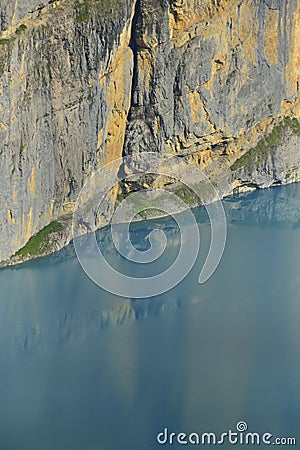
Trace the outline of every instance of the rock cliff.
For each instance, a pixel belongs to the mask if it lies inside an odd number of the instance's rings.
[[[121,156],[143,151],[152,151],[183,156],[203,168],[217,186],[222,196],[245,189],[300,181],[299,123],[300,49],[300,0],[59,0],[55,1],[21,0],[0,0],[0,130],[1,134],[0,151],[0,261],[6,260],[25,245],[32,236],[58,220],[61,225],[71,215],[78,194],[87,178],[102,165]],[[110,215],[117,192],[113,192],[103,215],[103,224]],[[60,238],[57,248],[69,240],[70,236],[67,231]]]

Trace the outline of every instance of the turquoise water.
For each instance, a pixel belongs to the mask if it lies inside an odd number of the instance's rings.
[[[56,256],[29,263],[20,267],[0,271],[0,450],[149,450],[161,447],[156,442],[156,435],[166,427],[173,432],[214,432],[219,434],[235,427],[237,422],[246,420],[250,431],[298,438],[298,445],[292,448],[300,448],[300,301],[300,185],[264,190],[224,201],[228,220],[228,241],[222,261],[213,277],[204,285],[198,285],[197,280],[208,247],[210,234],[203,211],[199,209],[195,212],[201,224],[202,251],[199,260],[190,274],[181,284],[164,295],[146,300],[130,300],[112,296],[94,285],[80,268],[71,245]],[[178,244],[178,234],[171,219],[156,221],[168,234],[172,256]],[[140,223],[133,227],[133,240],[141,249],[145,244],[145,237],[154,223]],[[102,230],[99,237],[112,262],[119,268],[126,264],[112,252],[108,230]],[[178,445],[164,445],[165,449],[183,447]]]

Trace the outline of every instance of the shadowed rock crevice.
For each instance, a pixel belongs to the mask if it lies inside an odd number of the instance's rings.
[[[139,47],[137,42],[138,24],[141,17],[141,0],[136,0],[134,14],[132,21],[131,30],[131,36],[129,46],[133,53],[133,67],[132,80],[131,103],[128,118],[130,121],[132,107],[135,103],[135,97],[134,93],[138,83],[138,55]]]

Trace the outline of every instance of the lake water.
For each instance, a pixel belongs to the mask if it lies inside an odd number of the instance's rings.
[[[275,437],[297,437],[300,449],[300,263],[300,184],[270,189],[228,199],[224,203],[228,220],[228,240],[222,261],[213,277],[202,286],[197,281],[209,242],[210,232],[201,208],[195,211],[200,224],[203,247],[198,261],[188,277],[177,287],[165,294],[146,300],[131,300],[110,295],[93,284],[82,270],[70,246],[55,256],[28,263],[19,268],[0,270],[0,450],[151,450],[157,448],[182,448],[178,445],[158,445],[156,435],[166,427],[171,432],[214,432],[218,434],[235,428],[238,421],[247,421],[249,431],[261,433],[269,432]],[[137,223],[133,228],[132,237],[137,246],[143,247],[147,234],[153,223]],[[161,219],[156,222],[166,231],[174,252],[178,237],[171,219]],[[112,252],[108,230],[102,230],[99,235],[113,262],[119,267],[126,263]]]

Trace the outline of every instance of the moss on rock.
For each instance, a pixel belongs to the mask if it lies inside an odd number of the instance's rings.
[[[18,251],[15,256],[23,257],[32,256],[39,256],[45,254],[51,250],[51,245],[49,239],[50,235],[59,231],[63,229],[63,225],[57,221],[53,221],[29,239],[25,246]]]
[[[233,171],[245,166],[247,167],[251,167],[255,166],[268,158],[269,156],[274,154],[276,150],[275,147],[279,144],[283,137],[283,132],[289,127],[295,135],[300,136],[300,125],[299,121],[295,118],[285,117],[283,121],[278,125],[274,126],[274,127],[270,134],[260,139],[256,146],[252,148],[233,163],[230,168]]]

